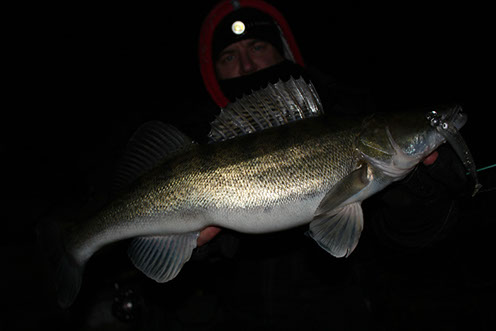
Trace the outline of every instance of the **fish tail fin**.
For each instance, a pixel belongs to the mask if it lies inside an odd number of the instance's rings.
[[[84,266],[78,264],[71,256],[64,252],[60,257],[55,276],[55,283],[57,294],[58,304],[63,308],[67,308],[72,305],[81,288],[83,269],[84,271]]]
[[[38,244],[42,250],[46,261],[49,264],[53,279],[58,303],[61,308],[67,308],[72,305],[81,287],[84,264],[78,263],[75,258],[68,254],[64,247],[61,235],[61,227],[54,221],[45,221],[37,225],[37,230]]]

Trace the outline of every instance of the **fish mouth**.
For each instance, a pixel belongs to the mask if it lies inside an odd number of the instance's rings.
[[[451,107],[443,112],[433,111],[429,112],[426,117],[430,122],[431,126],[435,128],[440,135],[450,144],[462,162],[468,173],[472,178],[474,182],[474,188],[472,196],[473,196],[479,191],[482,186],[478,181],[474,159],[465,141],[459,132],[459,130],[463,127],[467,120],[467,116],[463,112],[461,106],[457,105],[458,106]]]

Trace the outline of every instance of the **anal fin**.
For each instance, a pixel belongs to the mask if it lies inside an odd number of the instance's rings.
[[[161,283],[169,281],[177,276],[182,267],[190,258],[193,250],[197,244],[198,232],[192,233],[176,234],[164,236],[142,237],[133,239],[128,250],[128,254],[133,264],[147,276]]]

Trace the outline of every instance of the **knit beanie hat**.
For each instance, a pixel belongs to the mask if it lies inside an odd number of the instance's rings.
[[[221,21],[215,30],[213,38],[213,59],[215,60],[223,49],[231,44],[247,39],[259,39],[270,43],[278,50],[281,55],[283,54],[283,45],[279,28],[272,18],[268,15],[254,8],[242,8],[232,12]]]

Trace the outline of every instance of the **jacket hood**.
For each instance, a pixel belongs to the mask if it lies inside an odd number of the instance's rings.
[[[283,51],[285,59],[304,67],[304,62],[293,35],[287,22],[281,13],[275,8],[266,2],[259,0],[226,0],[220,2],[212,9],[203,22],[200,32],[198,50],[199,61],[200,69],[204,84],[208,92],[216,104],[221,108],[226,106],[230,101],[223,92],[215,73],[215,65],[213,57],[213,39],[215,30],[225,17],[237,10],[243,8],[252,8],[260,11],[273,19],[279,31],[282,42]]]

